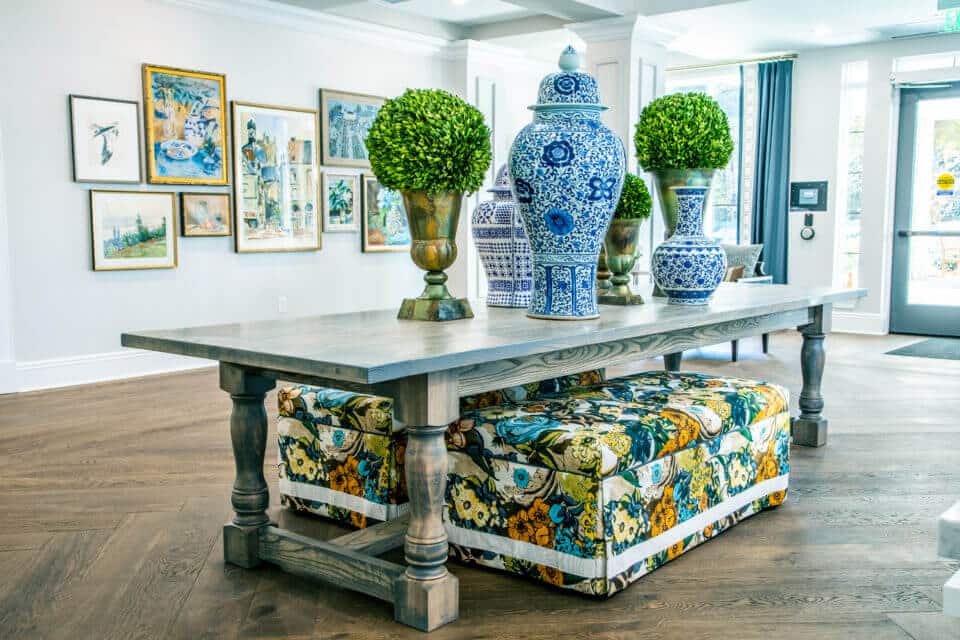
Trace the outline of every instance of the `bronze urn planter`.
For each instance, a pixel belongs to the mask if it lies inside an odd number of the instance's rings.
[[[611,221],[604,242],[606,265],[613,274],[610,279],[611,287],[607,289],[602,289],[597,301],[602,304],[621,305],[630,305],[643,304],[643,297],[633,293],[630,287],[630,274],[638,258],[640,233],[642,219],[615,219]]]

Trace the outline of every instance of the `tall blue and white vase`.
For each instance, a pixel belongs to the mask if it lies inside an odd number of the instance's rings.
[[[705,236],[703,232],[703,209],[710,187],[672,187],[678,206],[678,221],[674,234],[655,249],[652,258],[652,271],[657,284],[667,297],[670,304],[694,305],[706,305],[710,298],[723,280],[727,264],[725,253],[718,243]]]
[[[596,78],[579,70],[579,58],[573,47],[567,47],[559,58],[560,71],[546,76],[540,84],[537,104],[529,108],[534,111],[533,122],[525,127],[514,140],[509,157],[509,169],[515,199],[526,229],[533,256],[533,290],[527,316],[549,319],[589,319],[599,316],[596,295],[596,275],[599,252],[620,196],[625,170],[625,152],[621,140],[601,122],[600,115],[607,108],[600,104]]]
[[[532,285],[532,271],[531,250],[521,218],[512,194],[507,166],[503,165],[498,171],[494,187],[488,190],[493,194],[493,199],[479,204],[473,213],[471,226],[475,245],[487,277],[487,289],[486,304],[490,306],[524,308],[530,304]]]

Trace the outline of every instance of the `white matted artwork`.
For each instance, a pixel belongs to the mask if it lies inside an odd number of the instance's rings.
[[[118,183],[139,183],[142,177],[140,147],[139,104],[133,101],[70,95],[69,100],[74,178],[75,182]]]
[[[358,232],[360,228],[360,205],[361,199],[359,174],[330,171],[324,171],[322,178],[322,185],[321,192],[323,211],[323,232]]]
[[[233,101],[232,108],[234,171],[235,247],[237,252],[311,251],[320,249],[318,113],[314,110],[245,103]]]
[[[169,192],[106,191],[91,190],[90,195],[93,266],[95,271],[172,268],[177,266],[177,235],[175,193]]]

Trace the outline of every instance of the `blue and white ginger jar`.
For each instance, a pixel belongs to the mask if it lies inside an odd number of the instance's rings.
[[[537,104],[530,107],[534,112],[533,122],[525,127],[514,140],[509,157],[509,168],[514,196],[525,226],[533,254],[533,288],[528,316],[550,319],[589,319],[599,316],[596,295],[596,269],[600,249],[620,196],[625,170],[625,152],[621,140],[601,122],[600,113],[607,108],[600,104],[596,78],[579,71],[579,58],[573,47],[566,47],[559,61],[561,71],[547,76],[541,81]]]
[[[494,187],[488,190],[493,194],[493,199],[479,204],[472,215],[472,233],[477,250],[487,276],[487,291],[486,302],[488,306],[526,308],[530,304],[532,284],[532,263],[530,246],[511,191],[507,166],[503,165],[498,171]]]
[[[727,266],[726,256],[720,245],[703,234],[703,209],[710,187],[671,187],[677,197],[678,211],[678,221],[675,233],[667,240],[657,247],[652,256],[652,270],[655,281],[667,297],[670,304],[696,305],[708,304],[709,299],[722,282]]]

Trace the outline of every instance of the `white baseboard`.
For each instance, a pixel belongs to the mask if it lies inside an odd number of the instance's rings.
[[[889,332],[888,319],[884,314],[847,311],[834,309],[832,316],[832,332],[853,333],[876,335],[885,335]]]
[[[15,363],[14,387],[6,389],[0,385],[0,393],[7,391],[26,391],[62,387],[170,372],[216,366],[212,361],[153,352],[126,349],[120,351]]]
[[[0,394],[11,393],[17,391],[17,386],[16,363],[12,360],[0,360]]]

